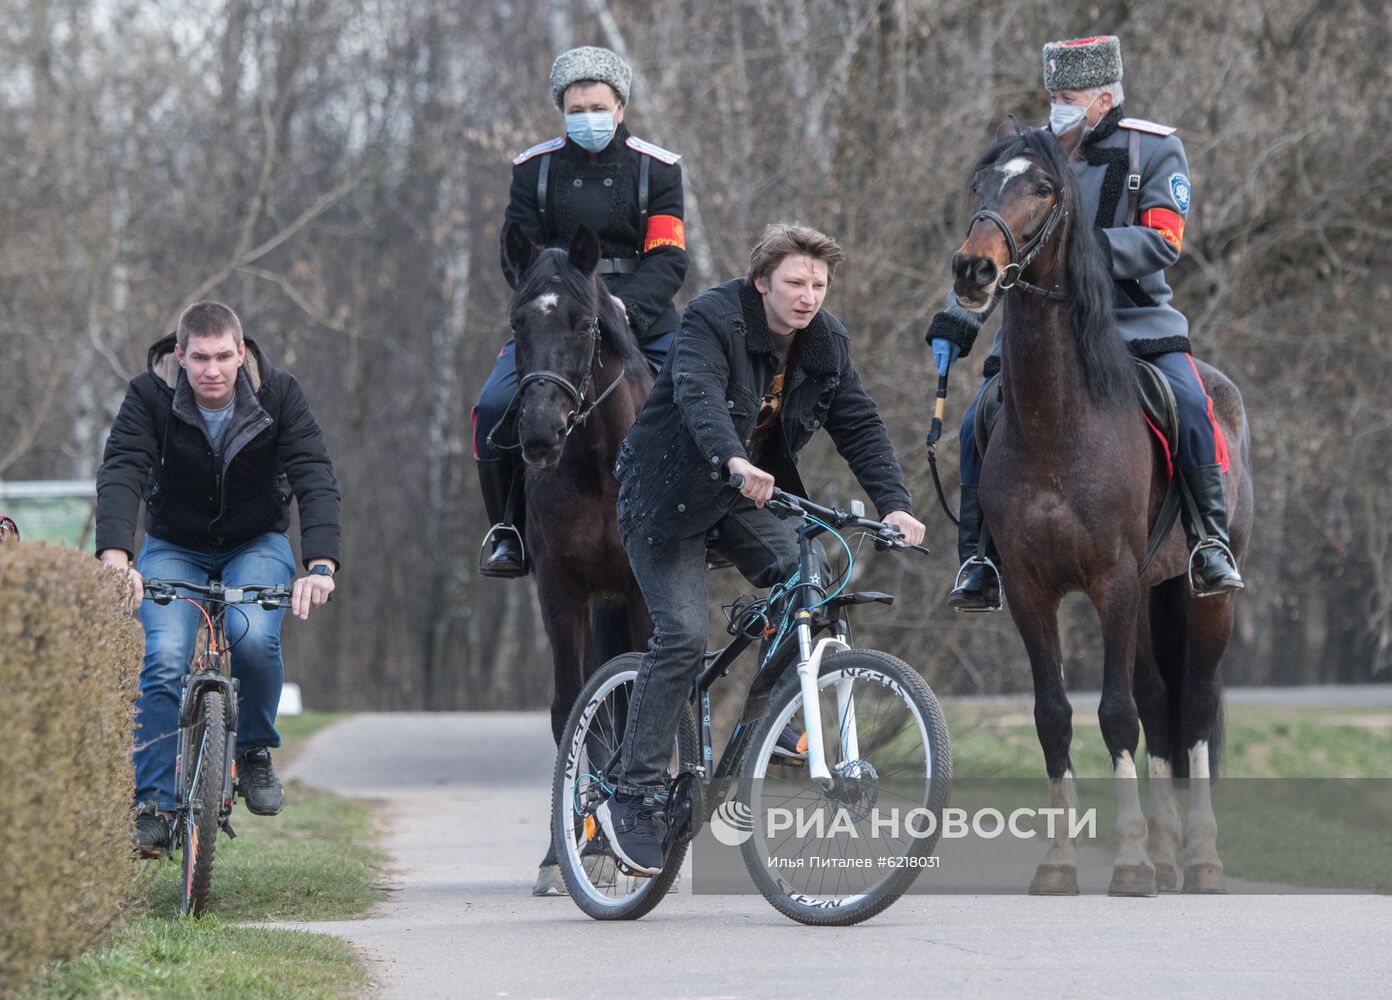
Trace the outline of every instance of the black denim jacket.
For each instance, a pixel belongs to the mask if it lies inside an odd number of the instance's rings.
[[[644,408],[623,443],[614,471],[621,482],[618,517],[626,535],[638,530],[653,545],[706,532],[728,511],[738,494],[726,487],[728,459],[747,456],[762,395],[778,365],[760,294],[745,279],[735,279],[701,293],[685,310],[675,344]],[[911,511],[911,499],[883,422],[850,359],[849,335],[833,315],[821,310],[797,337],[789,360],[780,422],[760,464],[785,491],[806,495],[796,468],[796,456],[816,430],[824,426],[882,517],[895,510]]]

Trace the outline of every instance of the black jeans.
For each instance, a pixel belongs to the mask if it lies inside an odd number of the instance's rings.
[[[641,525],[625,527],[623,540],[636,578],[654,622],[654,631],[640,665],[629,706],[616,785],[620,792],[645,795],[665,792],[667,771],[682,707],[687,701],[702,664],[707,636],[706,538],[704,534],[655,546],[648,542]],[[742,498],[720,523],[720,537],[710,547],[731,562],[751,584],[765,590],[793,575],[798,566],[797,519],[782,520]]]

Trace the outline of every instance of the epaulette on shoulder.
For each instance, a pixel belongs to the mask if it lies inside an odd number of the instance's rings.
[[[652,157],[665,164],[670,165],[676,164],[681,159],[680,155],[634,136],[628,136],[626,143],[629,148]]]
[[[538,144],[524,151],[513,159],[513,164],[518,165],[542,154],[557,151],[564,146],[565,140],[562,136]]]
[[[1132,118],[1123,118],[1118,123],[1118,127],[1147,133],[1164,137],[1172,134],[1178,130],[1174,127],[1161,124],[1142,119]]]

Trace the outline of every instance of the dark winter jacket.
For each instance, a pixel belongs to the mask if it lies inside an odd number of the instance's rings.
[[[703,292],[688,305],[672,351],[644,407],[620,449],[615,474],[621,481],[618,517],[626,534],[637,529],[652,545],[708,531],[728,510],[739,494],[727,487],[729,458],[747,458],[762,396],[779,366],[760,295],[745,279],[735,279]],[[895,510],[911,511],[911,498],[885,428],[851,361],[848,331],[835,317],[823,310],[796,337],[788,363],[780,422],[758,463],[784,491],[806,495],[796,468],[796,456],[816,430],[824,426],[882,517]]]
[[[145,530],[150,536],[203,552],[227,551],[258,535],[287,530],[291,496],[298,501],[303,561],[325,558],[340,562],[340,493],[322,433],[295,377],[272,366],[254,342],[247,338],[245,362],[236,379],[234,415],[218,455],[205,429],[191,386],[174,356],[175,336],[171,333],[150,347],[146,371],[132,380],[109,436],[97,482],[96,550],[119,549],[134,553],[135,523],[141,500],[146,502]]]
[[[602,249],[601,274],[608,290],[624,302],[632,332],[642,342],[676,330],[679,317],[671,301],[682,285],[689,264],[685,247],[682,173],[678,155],[630,135],[621,122],[610,145],[595,155],[560,137],[534,146],[515,158],[510,194],[504,221],[518,223],[536,245],[566,248],[582,223],[600,235]],[[648,194],[646,222],[640,218],[639,189],[643,161],[647,160]],[[546,163],[545,206],[538,199],[539,176]],[[512,274],[504,251],[503,271],[512,288],[521,276]]]

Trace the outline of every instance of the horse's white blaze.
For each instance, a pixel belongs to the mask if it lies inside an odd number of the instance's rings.
[[[1209,759],[1209,749],[1207,741],[1199,740],[1189,751],[1189,768],[1191,780],[1210,780]]]
[[[1028,170],[1031,162],[1025,157],[1016,157],[1003,164],[999,164],[996,168],[1003,176],[1000,189],[1002,192],[1011,179]]]
[[[534,305],[538,312],[544,315],[549,314],[556,306],[558,302],[558,293],[546,293],[534,299]]]

